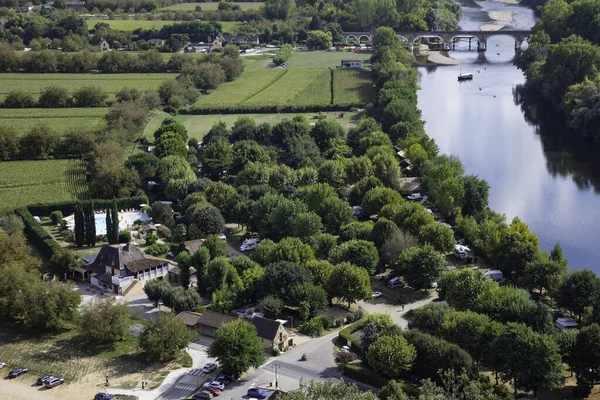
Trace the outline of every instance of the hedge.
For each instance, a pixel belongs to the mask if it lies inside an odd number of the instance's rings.
[[[369,369],[359,364],[343,364],[340,368],[342,374],[357,381],[365,383],[372,386],[380,388],[386,385],[389,381],[388,379]]]
[[[58,252],[62,251],[61,247],[43,228],[34,218],[27,208],[22,208],[15,210],[15,213],[21,217],[24,223],[24,229],[28,239],[33,245],[37,247],[42,254],[49,259]]]
[[[350,350],[360,355],[361,349],[361,340],[356,338],[351,334],[363,328],[367,324],[367,319],[363,317],[363,319],[343,329],[339,332],[338,339],[338,343],[341,345],[347,345],[349,339],[351,343]]]
[[[81,201],[75,200],[67,201],[51,203],[38,203],[27,206],[27,208],[32,215],[43,216],[49,216],[54,211],[61,211],[65,215],[69,215],[74,213],[76,204]],[[139,208],[140,204],[148,204],[148,198],[144,196],[140,196],[138,197],[120,198],[116,199],[118,209],[129,208]],[[94,199],[93,201],[95,209],[107,209],[111,207],[114,199]],[[84,204],[86,201],[82,201]]]
[[[329,105],[295,106],[255,106],[257,107],[247,106],[217,107],[198,107],[179,110],[179,114],[194,115],[219,114],[249,114],[272,113],[293,113],[316,112],[343,111],[349,111],[354,108],[360,108],[364,106],[364,104],[349,104],[345,105]]]

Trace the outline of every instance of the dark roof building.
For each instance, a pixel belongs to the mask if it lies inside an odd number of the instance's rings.
[[[258,337],[261,338],[263,344],[267,349],[271,349],[275,347],[282,351],[286,350],[288,347],[293,345],[293,339],[288,340],[288,334],[281,321],[255,316],[252,320],[253,325],[256,327]]]
[[[196,330],[198,330],[199,334],[214,337],[217,329],[223,324],[237,320],[237,317],[224,314],[216,313],[207,311],[200,313],[189,311],[183,311],[176,316],[180,319],[190,328]]]
[[[198,239],[194,240],[184,241],[184,246],[190,255],[194,255],[199,249],[202,245],[204,241],[204,239]]]

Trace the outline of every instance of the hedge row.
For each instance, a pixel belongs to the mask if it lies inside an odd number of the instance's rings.
[[[364,106],[361,104],[350,104],[348,105],[323,105],[301,106],[259,106],[255,107],[247,106],[217,107],[198,107],[187,109],[183,109],[179,111],[180,114],[195,115],[220,114],[248,114],[271,113],[294,113],[339,111],[349,111],[354,108],[360,108]]]
[[[388,379],[369,369],[359,364],[343,364],[340,368],[342,374],[357,381],[365,383],[372,386],[380,388],[386,385],[389,381]]]
[[[53,239],[51,235],[47,233],[39,223],[35,220],[33,216],[27,208],[20,208],[15,211],[22,219],[24,223],[25,233],[29,241],[38,248],[41,253],[47,258],[50,259],[53,255],[62,250],[59,244]]]
[[[350,350],[358,354],[361,352],[361,340],[355,337],[351,334],[363,328],[367,323],[367,319],[363,317],[363,319],[343,329],[339,332],[338,339],[338,343],[341,345],[347,345],[349,339],[351,343]]]
[[[52,211],[61,211],[65,215],[69,215],[75,213],[75,206],[80,201],[74,200],[70,201],[67,201],[51,203],[40,203],[27,206],[27,208],[32,215],[45,216],[49,216]],[[118,209],[131,208],[139,208],[140,204],[148,204],[148,198],[144,196],[137,197],[121,198],[116,199]],[[107,209],[111,207],[114,199],[93,199],[95,209]]]

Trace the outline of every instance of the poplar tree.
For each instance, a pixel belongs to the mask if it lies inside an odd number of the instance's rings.
[[[85,230],[85,223],[83,213],[83,209],[82,204],[78,202],[75,207],[74,219],[75,225],[75,242],[78,247],[82,247],[85,242],[85,238],[84,234]]]

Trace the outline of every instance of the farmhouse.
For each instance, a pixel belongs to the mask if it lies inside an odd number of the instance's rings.
[[[341,67],[344,68],[362,68],[362,60],[358,59],[342,59],[341,62]]]
[[[224,41],[230,44],[240,44],[244,43],[256,45],[260,44],[259,36],[255,35],[246,36],[248,35],[237,34],[239,35],[228,35],[223,37]]]
[[[154,46],[164,46],[165,44],[165,40],[163,39],[151,39],[147,41],[149,42],[148,43],[153,45]]]
[[[140,250],[137,245],[130,243],[116,247],[104,245],[94,260],[90,264],[85,263],[80,266],[77,271],[81,273],[85,280],[89,280],[91,284],[102,289],[109,290],[113,293],[123,295],[130,286],[136,281],[144,281],[157,278],[161,279],[169,274],[170,264],[168,260],[161,259],[144,255]]]
[[[217,329],[223,324],[237,320],[237,318],[233,316],[217,313],[206,311],[202,313],[187,311],[183,311],[175,317],[180,319],[191,329],[198,332],[201,335],[214,337]]]
[[[85,1],[73,0],[69,1],[66,4],[67,7],[77,11],[83,8],[85,4]]]
[[[102,38],[99,44],[100,50],[103,52],[110,51],[110,46],[108,42],[103,38]]]
[[[252,320],[253,325],[256,327],[258,337],[261,338],[263,345],[267,350],[277,348],[281,351],[285,351],[291,346],[293,346],[293,339],[288,339],[289,336],[287,331],[284,326],[285,321],[276,320],[255,316]]]

